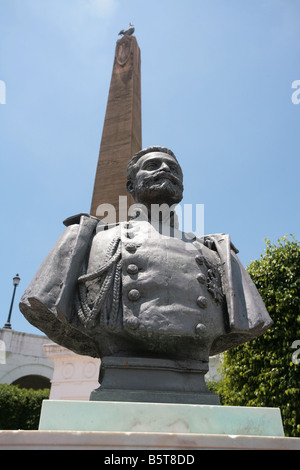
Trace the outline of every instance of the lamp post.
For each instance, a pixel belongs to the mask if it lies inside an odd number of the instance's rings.
[[[4,326],[4,328],[9,329],[11,329],[11,323],[10,323],[13,306],[16,289],[20,281],[20,278],[18,274],[13,278],[14,291],[13,289],[13,292],[12,299],[11,303],[8,317],[7,321]]]

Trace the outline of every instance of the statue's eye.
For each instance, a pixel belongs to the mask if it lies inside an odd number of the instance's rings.
[[[147,163],[144,167],[144,169],[149,171],[156,170],[159,166],[157,162],[151,162]]]
[[[169,163],[168,165],[171,171],[175,173],[179,173],[178,166],[175,164]]]

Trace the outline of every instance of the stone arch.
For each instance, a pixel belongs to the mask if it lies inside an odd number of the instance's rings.
[[[27,364],[25,365],[21,365],[14,368],[8,372],[2,378],[0,382],[10,384],[19,384],[20,386],[26,385],[25,389],[26,388],[30,388],[30,381],[32,378],[32,384],[45,383],[49,383],[50,387],[50,382],[52,378],[53,372],[53,368],[46,365],[40,364]],[[32,388],[36,388],[33,385]]]

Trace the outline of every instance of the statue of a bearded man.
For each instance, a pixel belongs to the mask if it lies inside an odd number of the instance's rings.
[[[227,234],[210,235],[200,238],[181,232],[176,225],[175,205],[182,201],[183,177],[181,168],[173,152],[163,147],[149,147],[133,156],[127,167],[127,189],[136,202],[131,211],[129,221],[106,225],[98,219],[85,214],[69,218],[64,222],[67,227],[40,268],[21,300],[20,308],[28,321],[43,331],[51,339],[77,353],[101,358],[100,388],[91,394],[91,400],[141,401],[218,404],[218,397],[206,388],[204,376],[208,369],[209,357],[250,340],[264,333],[272,323],[257,289],[237,257],[237,251]],[[171,211],[152,210],[163,205]]]

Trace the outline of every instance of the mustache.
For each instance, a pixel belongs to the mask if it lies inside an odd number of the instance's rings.
[[[158,181],[162,179],[167,179],[176,185],[183,189],[183,184],[180,178],[177,177],[171,173],[163,171],[159,171],[154,174],[155,175],[147,176],[145,177],[143,181],[144,184],[157,182]]]

